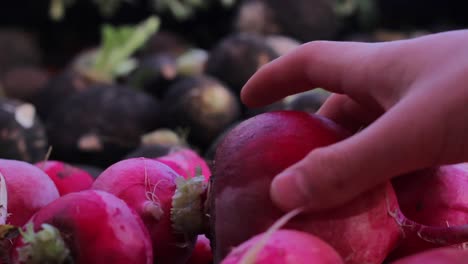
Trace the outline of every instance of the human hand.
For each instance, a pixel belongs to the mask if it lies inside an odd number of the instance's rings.
[[[357,133],[341,142],[311,151],[305,158],[276,176],[271,185],[271,195],[276,204],[285,210],[306,206],[313,210],[325,209],[341,205],[367,190],[392,178],[414,170],[437,165],[468,161],[468,47],[468,29],[430,35],[409,40],[380,43],[363,43],[318,41],[305,44],[293,51],[265,65],[254,74],[241,91],[241,97],[246,106],[257,107],[271,103],[288,95],[320,87],[335,93],[327,100],[318,113],[331,119]]]

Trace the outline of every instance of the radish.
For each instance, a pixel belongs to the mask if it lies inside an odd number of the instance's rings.
[[[435,249],[406,257],[395,262],[392,262],[392,264],[449,264],[447,263],[454,264],[466,264],[468,261],[468,250],[463,250],[451,248],[443,248],[439,249]]]
[[[0,174],[0,225],[4,225],[6,222],[7,214],[8,198],[7,194],[6,183],[5,179],[1,173]]]
[[[209,239],[204,235],[198,235],[196,243],[193,251],[192,254],[187,262],[187,264],[209,264],[213,263],[213,256],[211,248]]]
[[[207,164],[203,158],[199,156],[196,152],[190,149],[183,149],[155,159],[169,166],[180,175],[185,178],[192,177],[196,176],[199,172],[196,170],[200,169],[202,175],[203,175],[207,181],[211,175],[211,172]]]
[[[418,223],[436,228],[453,227],[468,225],[468,194],[466,190],[468,189],[468,163],[447,165],[414,172],[392,180],[394,186],[402,213],[408,218]],[[392,255],[397,258],[415,253],[432,248],[448,245],[450,243],[441,240],[432,242],[425,239],[419,235],[413,235],[409,234],[405,238],[402,243]]]
[[[47,161],[34,164],[43,170],[52,180],[56,186],[61,196],[72,192],[76,192],[88,189],[90,189],[94,180],[90,174],[85,171],[66,163],[59,161]]]
[[[155,260],[158,264],[169,263],[173,264],[180,263],[185,263],[191,254],[197,235],[202,233],[203,210],[204,196],[207,185],[204,177],[194,177],[186,181],[172,169],[159,161],[143,158],[133,158],[118,162],[106,169],[94,182],[93,189],[103,190],[114,194],[123,200],[140,215],[149,231],[152,240]]]
[[[289,230],[283,229],[275,232],[268,238],[265,245],[260,250],[252,260],[248,260],[246,256],[250,250],[256,246],[266,235],[266,232],[255,236],[234,249],[220,264],[299,264],[343,264],[344,262],[336,251],[329,245],[317,237],[307,233],[294,230]]]
[[[215,164],[209,196],[211,228],[215,263],[224,258],[231,248],[238,245],[253,236],[266,230],[283,212],[272,203],[269,193],[270,184],[274,176],[301,159],[313,149],[334,143],[345,138],[348,134],[331,121],[319,116],[297,111],[279,111],[261,114],[244,121],[228,133],[217,149],[215,157]],[[285,228],[308,232],[319,237],[334,248],[347,263],[381,263],[396,244],[400,235],[399,226],[391,214],[398,207],[392,186],[388,183],[378,186],[339,208],[324,212],[303,214],[289,222]],[[238,228],[240,223],[250,223],[242,228]]]
[[[24,225],[34,213],[59,197],[59,193],[53,181],[41,170],[37,167],[29,163],[21,161],[15,160],[0,159],[0,172],[3,176],[5,180],[8,200],[7,204],[8,212],[6,223],[11,225],[20,226]]]
[[[153,258],[149,235],[140,218],[127,206],[125,202],[111,194],[102,191],[86,190],[65,195],[38,211],[22,229],[21,236],[16,242],[15,247],[11,250],[12,263],[32,264],[39,263],[66,263],[85,264],[118,263],[153,264]]]

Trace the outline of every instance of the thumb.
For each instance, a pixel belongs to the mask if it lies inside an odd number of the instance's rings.
[[[398,175],[420,168],[437,160],[438,151],[430,147],[438,144],[433,142],[434,135],[430,135],[432,120],[417,119],[414,115],[408,114],[414,112],[412,104],[407,104],[408,107],[402,106],[393,108],[364,130],[338,143],[311,151],[304,159],[293,165],[275,177],[271,186],[271,198],[281,209],[290,210],[302,206],[315,210],[333,208],[351,200],[363,192]]]

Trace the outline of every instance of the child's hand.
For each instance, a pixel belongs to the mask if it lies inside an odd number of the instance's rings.
[[[324,209],[340,205],[378,184],[409,171],[436,165],[468,161],[468,30],[436,34],[410,40],[383,43],[311,42],[264,66],[248,82],[241,92],[242,100],[249,106],[259,106],[274,102],[288,95],[318,87],[324,88],[335,93],[323,105],[319,113],[354,131],[362,130],[342,142],[312,151],[308,156],[279,175],[273,181],[271,190],[272,198],[281,207],[286,210],[306,205],[313,209]]]

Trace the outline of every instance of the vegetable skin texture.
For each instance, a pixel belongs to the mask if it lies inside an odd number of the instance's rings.
[[[391,263],[392,264],[449,264],[447,263],[454,264],[463,264],[467,263],[468,259],[468,250],[457,249],[451,248],[441,248],[439,249],[435,249],[423,252],[403,258]]]
[[[296,111],[277,111],[258,115],[245,121],[229,132],[217,149],[214,162],[215,166],[210,187],[209,200],[210,206],[208,211],[211,219],[211,237],[214,249],[215,262],[220,260],[229,252],[230,248],[239,244],[256,234],[264,231],[277,219],[282,215],[281,210],[274,205],[270,198],[270,183],[277,174],[304,157],[313,149],[332,144],[350,135],[331,121],[320,116]],[[380,263],[395,246],[400,234],[399,226],[389,212],[399,209],[394,192],[390,183],[378,186],[339,208],[318,213],[305,213],[290,221],[285,227],[314,234],[333,246],[348,263]],[[240,222],[250,224],[240,230],[238,226]]]
[[[257,235],[233,249],[230,253],[221,263],[222,264],[298,264],[343,264],[345,263],[334,249],[329,245],[317,237],[307,233],[294,230],[289,230],[283,229],[275,232],[268,239],[264,247],[260,250],[253,263],[249,262],[242,262],[243,258],[250,249],[260,242],[265,233]]]
[[[51,202],[59,198],[59,193],[55,185],[48,175],[34,165],[26,162],[15,160],[0,159],[0,172],[5,179],[7,188],[8,202],[7,206],[9,215],[7,216],[6,223],[16,226],[22,226],[30,219],[32,215]]]
[[[197,240],[193,251],[192,254],[187,262],[187,264],[209,264],[213,263],[213,256],[211,248],[209,239],[204,235],[198,235]]]
[[[194,246],[197,234],[190,235],[176,232],[171,217],[172,203],[176,188],[176,180],[179,176],[176,172],[166,165],[158,161],[144,158],[133,158],[120,161],[107,168],[95,181],[92,188],[109,192],[124,200],[128,205],[136,211],[143,221],[149,232],[153,245],[154,258],[157,263],[169,263],[174,264],[181,263],[185,263],[189,257]]]
[[[136,263],[153,264],[151,244],[148,233],[139,217],[120,199],[106,192],[90,190],[79,192],[71,193],[61,197],[36,213],[29,222],[33,224],[35,231],[39,230],[42,224],[47,223],[57,228],[69,249],[73,260],[75,264],[114,263]],[[13,263],[21,263],[18,258],[17,249],[24,245],[20,240],[12,254]]]
[[[56,186],[59,192],[60,196],[73,192],[76,192],[85,190],[90,189],[94,180],[90,174],[83,170],[73,166],[64,162],[54,160],[52,161],[41,162],[34,164],[38,167],[44,171],[52,180]]]
[[[400,208],[403,214],[409,219],[421,224],[433,227],[452,227],[468,225],[468,192],[466,191],[468,187],[468,163],[461,163],[431,168],[410,173],[394,179],[392,182],[396,192]],[[392,254],[393,258],[398,258],[434,248],[448,245],[443,243],[439,244],[429,242],[422,239],[416,234],[409,233],[402,242]]]
[[[199,169],[201,173],[205,178],[208,182],[210,175],[211,177],[211,172],[205,160],[201,157],[193,150],[186,148],[187,149],[182,149],[156,159],[157,160],[169,166],[180,175],[185,178],[193,177],[198,175],[197,169],[198,171]]]

